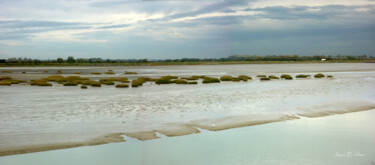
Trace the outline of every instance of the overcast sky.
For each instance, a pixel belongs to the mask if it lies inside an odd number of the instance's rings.
[[[134,0],[7,0],[0,0],[0,58],[21,57],[48,59],[71,56],[86,58],[94,57],[111,58],[144,58],[155,59],[188,57],[197,58],[225,57],[233,54],[268,55],[292,54],[307,55],[323,54],[328,55],[375,55],[375,0],[249,0],[150,0],[146,1]]]

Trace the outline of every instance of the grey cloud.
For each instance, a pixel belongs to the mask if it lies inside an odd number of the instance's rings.
[[[115,7],[116,6],[128,4],[135,3],[139,2],[141,0],[118,0],[116,1],[107,1],[93,2],[89,4],[89,6],[101,8],[111,7]]]
[[[231,39],[238,41],[245,41],[256,40],[269,39],[292,38],[304,38],[307,40],[312,37],[325,36],[323,37],[332,36],[345,40],[350,40],[356,38],[366,38],[370,39],[375,37],[375,24],[369,24],[371,25],[357,27],[357,26],[346,27],[330,26],[315,28],[311,28],[283,30],[274,31],[270,30],[261,30],[253,31],[241,30],[231,31],[227,34],[226,38]]]
[[[203,7],[197,10],[189,12],[184,12],[172,15],[167,18],[170,19],[174,19],[187,17],[196,16],[202,14],[214,12],[234,12],[229,8],[231,7],[244,5],[248,3],[250,1],[246,0],[227,0],[218,3],[214,3]]]
[[[260,8],[248,8],[243,11],[260,11],[264,12],[264,14],[260,14],[259,13],[258,18],[262,18],[281,19],[279,20],[288,19],[317,19],[321,20],[341,15],[344,13],[357,13],[359,12],[355,9],[362,8],[367,8],[371,10],[369,11],[374,11],[375,7],[371,5],[363,6],[355,6],[335,5],[329,5],[325,6],[311,7],[304,6],[300,6],[288,7],[280,6]]]
[[[119,24],[117,25],[102,26],[97,28],[98,29],[110,29],[121,28],[128,27],[131,25],[127,24]]]
[[[30,38],[33,34],[42,32],[60,30],[84,29],[91,29],[93,25],[94,24],[77,23],[65,22],[43,21],[25,21],[13,20],[11,21],[0,21],[0,40],[6,40],[13,39],[15,40],[26,39]]]
[[[0,27],[3,28],[55,28],[62,27],[73,28],[88,27],[92,24],[78,23],[64,22],[46,21],[21,21],[15,20],[13,21],[0,21]]]

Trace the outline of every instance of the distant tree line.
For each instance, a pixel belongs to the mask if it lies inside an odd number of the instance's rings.
[[[15,64],[13,63],[22,64],[37,65],[43,63],[66,63],[70,64],[79,63],[138,63],[161,62],[218,62],[241,61],[320,61],[323,59],[327,61],[340,61],[363,60],[375,60],[374,56],[361,55],[361,56],[338,55],[334,56],[328,55],[329,56],[323,55],[308,56],[290,55],[269,55],[265,56],[257,55],[234,55],[224,58],[203,58],[205,59],[197,58],[191,58],[169,59],[150,60],[146,59],[113,59],[91,58],[77,58],[77,59],[70,55],[67,59],[60,58],[49,60],[42,60],[27,58],[16,58],[0,59],[0,63],[6,63]]]

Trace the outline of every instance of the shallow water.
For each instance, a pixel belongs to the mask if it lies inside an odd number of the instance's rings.
[[[311,118],[239,128],[215,132],[208,131],[198,134],[176,137],[164,137],[160,139],[145,141],[141,141],[130,139],[128,142],[76,148],[1,157],[0,158],[0,164],[5,165],[30,164],[28,165],[47,164],[89,164],[93,165],[110,164],[116,165],[125,164],[133,165],[142,164],[162,164],[166,165],[183,164],[211,165],[230,164],[246,165],[249,164],[278,164],[297,165],[301,164],[306,165],[325,164],[334,165],[373,164],[375,161],[375,133],[374,124],[375,110],[370,111],[360,112],[317,118]]]
[[[59,67],[31,68],[0,68],[0,70],[11,70],[15,73],[2,75],[7,75],[32,78],[51,75],[57,70],[62,70],[66,76],[76,71],[83,71],[81,75],[98,79],[102,77],[125,76],[131,79],[140,76],[146,76],[157,77],[169,74],[182,76],[197,75],[208,75],[216,77],[227,74],[234,75],[247,74],[255,79],[248,82],[223,82],[219,84],[179,85],[158,85],[147,83],[139,88],[117,89],[112,86],[82,90],[78,87],[66,87],[56,84],[52,87],[37,87],[25,85],[0,86],[0,151],[5,151],[15,147],[28,147],[44,144],[53,145],[57,143],[76,142],[83,142],[96,137],[112,133],[121,133],[156,130],[178,124],[187,124],[197,121],[209,121],[213,119],[235,116],[253,115],[296,114],[328,111],[332,112],[346,110],[351,111],[363,105],[375,106],[375,64],[370,64],[261,64],[257,65],[224,65],[202,66],[161,66],[139,67]],[[318,72],[334,75],[333,79],[326,78],[322,79],[275,80],[268,82],[261,82],[256,78],[256,74],[280,75],[287,72],[294,76],[299,73],[314,74]],[[116,75],[91,75],[88,73],[96,71],[104,72],[110,69],[114,70]],[[134,71],[140,73],[136,75],[123,75],[123,71]],[[49,70],[49,74],[41,74],[45,70]],[[203,136],[208,133],[201,133],[196,136]],[[27,74],[20,74],[24,70]]]

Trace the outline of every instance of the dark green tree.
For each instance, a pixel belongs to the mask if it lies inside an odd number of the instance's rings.
[[[67,62],[70,63],[75,63],[76,61],[73,56],[69,56],[67,59]]]
[[[57,58],[57,62],[59,63],[63,63],[64,62],[63,58]]]

